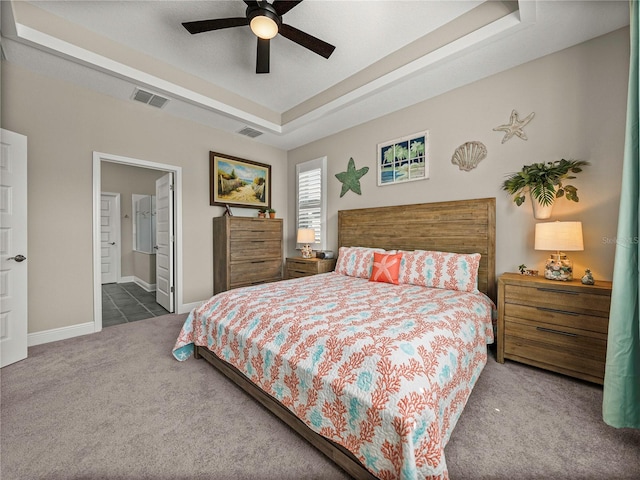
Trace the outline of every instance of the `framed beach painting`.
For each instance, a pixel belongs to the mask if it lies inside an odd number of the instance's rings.
[[[423,131],[385,142],[377,145],[378,156],[377,160],[378,180],[378,186],[389,185],[411,181],[429,179],[429,131]]]
[[[210,205],[216,205],[255,208],[270,208],[271,192],[271,165],[265,164],[210,151]]]

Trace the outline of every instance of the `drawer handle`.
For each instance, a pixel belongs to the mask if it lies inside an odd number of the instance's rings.
[[[539,327],[536,327],[537,330],[549,333],[558,334],[571,337],[577,337],[578,335],[573,333],[565,332],[547,328],[541,327],[537,326]]]
[[[551,288],[546,288],[539,287],[537,290],[545,292],[559,293],[564,294],[574,295],[578,295],[581,293],[577,292],[564,290],[560,290]]]
[[[253,264],[261,263],[265,263],[267,261],[265,260],[256,260],[249,262]]]
[[[557,309],[542,307],[537,307],[536,306],[537,310],[563,314],[575,316],[579,316],[579,314],[575,312],[561,310]]]

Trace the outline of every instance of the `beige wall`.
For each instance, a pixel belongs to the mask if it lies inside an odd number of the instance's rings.
[[[121,236],[120,240],[121,252],[121,277],[128,277],[135,276],[150,284],[155,282],[155,270],[151,276],[149,263],[153,260],[145,257],[156,256],[134,251],[133,246],[133,223],[135,219],[135,213],[133,212],[132,199],[132,194],[147,195],[155,195],[155,181],[166,173],[162,171],[103,161],[101,167],[101,184],[103,192],[121,193],[120,208]],[[153,264],[155,269],[155,258]]]
[[[28,273],[29,333],[93,322],[92,215],[92,155],[94,151],[183,167],[183,210],[181,214],[183,233],[183,277],[184,304],[207,299],[213,291],[211,218],[223,214],[223,208],[209,206],[208,155],[210,150],[271,164],[273,181],[272,203],[279,216],[287,217],[286,194],[286,152],[260,144],[244,137],[223,132],[189,121],[169,116],[162,111],[136,102],[123,102],[68,83],[35,74],[9,63],[2,62],[2,124],[4,128],[26,135],[28,139],[28,190],[29,268]],[[255,210],[233,208],[236,215],[255,215]]]
[[[133,272],[134,277],[143,281],[150,285],[156,285],[156,255],[135,251],[132,254]]]
[[[286,153],[248,139],[166,115],[163,111],[133,102],[124,102],[2,62],[2,127],[28,136],[29,332],[33,333],[93,321],[92,227],[92,155],[94,151],[179,166],[183,168],[183,277],[184,304],[207,299],[212,291],[212,249],[211,218],[222,214],[222,208],[209,206],[208,151],[213,150],[273,165],[273,206],[285,220],[288,250],[294,254],[294,164],[328,155],[329,249],[337,246],[337,211],[343,209],[483,197],[497,197],[497,272],[514,271],[520,263],[539,269],[548,253],[533,251],[534,220],[528,202],[518,209],[499,187],[505,175],[528,163],[566,158],[584,159],[593,163],[576,180],[581,200],[578,205],[562,200],[555,206],[553,220],[580,220],[584,223],[585,251],[571,254],[578,272],[589,266],[597,278],[612,278],[614,242],[616,230],[623,146],[628,65],[628,28],[529,63]],[[425,129],[430,130],[431,179],[400,185],[376,187],[376,143]],[[449,162],[455,148],[470,139],[484,142],[490,154],[474,171],[463,172]],[[353,157],[357,167],[370,166],[370,171],[362,180],[362,196],[349,192],[339,199],[340,185],[334,174],[345,170],[348,158]],[[523,117],[533,111],[537,115],[525,129],[529,141],[514,138],[501,145],[502,134],[491,129],[506,122],[513,108]],[[235,215],[253,215],[255,211],[234,209]]]
[[[335,249],[337,244],[337,211],[345,209],[487,197],[497,197],[497,272],[517,271],[517,266],[524,263],[530,268],[542,269],[548,253],[533,250],[534,219],[529,201],[517,208],[500,186],[506,175],[519,170],[525,164],[569,158],[587,160],[592,163],[574,180],[581,202],[575,203],[562,199],[556,203],[551,220],[578,220],[583,222],[585,251],[570,253],[576,273],[581,273],[589,266],[597,279],[612,279],[614,244],[610,241],[616,234],[624,138],[629,49],[628,44],[629,32],[626,28],[574,47],[525,64],[383,117],[288,152],[289,210],[293,218],[295,210],[295,164],[326,155],[328,159],[328,248]],[[400,185],[377,187],[376,155],[378,143],[423,130],[430,130],[431,178]],[[472,140],[484,142],[489,153],[474,171],[466,172],[451,164],[451,156],[458,146]],[[334,175],[345,170],[350,157],[354,158],[357,169],[367,166],[371,169],[361,180],[362,196],[349,192],[339,199],[341,184]],[[514,108],[522,118],[535,111],[535,117],[525,129],[528,141],[515,137],[501,145],[503,132],[492,131],[494,127],[507,123]],[[294,253],[294,222],[290,221],[287,239],[288,251]]]

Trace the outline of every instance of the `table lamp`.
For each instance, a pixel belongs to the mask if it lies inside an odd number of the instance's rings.
[[[297,243],[304,244],[301,250],[302,258],[312,258],[312,250],[309,244],[315,243],[315,229],[298,229],[297,234]]]
[[[583,243],[582,226],[582,222],[557,222],[538,223],[535,227],[535,243],[534,248],[537,250],[546,250],[555,251],[555,254],[551,254],[545,265],[544,277],[551,280],[559,280],[563,281],[572,280],[572,261],[567,258],[565,251],[580,251],[584,250]]]

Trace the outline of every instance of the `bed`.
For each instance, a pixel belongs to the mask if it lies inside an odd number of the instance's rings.
[[[444,448],[487,358],[487,344],[493,341],[492,312],[495,295],[495,198],[338,211],[339,260],[334,272],[222,292],[189,314],[174,348],[174,356],[181,361],[192,355],[206,359],[352,476],[365,479],[448,479]],[[399,270],[386,281],[369,281],[376,273],[387,275],[393,263]]]

